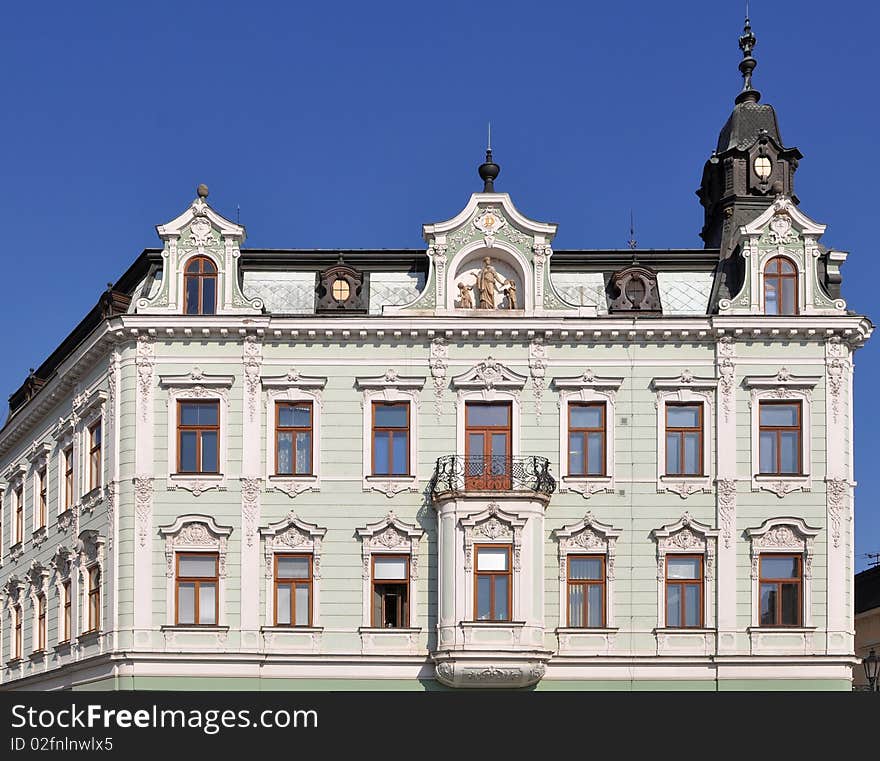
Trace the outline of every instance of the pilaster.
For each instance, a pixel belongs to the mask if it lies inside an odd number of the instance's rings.
[[[717,464],[716,493],[717,509],[716,524],[720,531],[717,547],[717,646],[719,654],[728,654],[736,652],[736,638],[737,528],[736,503],[737,490],[736,435],[736,393],[735,344],[730,336],[724,336],[716,344],[717,385],[718,402],[716,406]]]

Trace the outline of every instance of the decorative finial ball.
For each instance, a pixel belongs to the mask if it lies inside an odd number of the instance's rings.
[[[197,195],[201,198],[207,198],[209,194],[209,190],[206,184],[203,183],[198,185],[197,190]]]

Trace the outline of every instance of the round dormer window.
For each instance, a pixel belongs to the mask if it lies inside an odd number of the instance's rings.
[[[770,176],[772,169],[772,165],[770,159],[765,156],[757,156],[754,162],[754,169],[756,174],[762,181],[766,181]]]
[[[347,281],[342,278],[338,278],[333,282],[331,290],[332,296],[337,302],[345,302],[350,297],[350,287]]]

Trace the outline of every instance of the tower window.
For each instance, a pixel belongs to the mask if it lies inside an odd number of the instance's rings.
[[[772,165],[770,159],[765,156],[757,156],[754,162],[754,169],[755,173],[761,181],[766,181],[769,177],[772,171]]]
[[[794,315],[798,314],[797,291],[797,271],[792,261],[784,257],[774,257],[767,262],[764,272],[764,310],[766,315]]]
[[[217,269],[213,262],[209,258],[202,256],[198,256],[191,259],[186,266],[184,278],[185,304],[185,314],[192,315],[211,315],[216,313]]]

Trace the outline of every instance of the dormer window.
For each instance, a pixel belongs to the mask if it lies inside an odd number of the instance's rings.
[[[764,310],[766,315],[794,315],[798,314],[797,291],[797,271],[792,261],[785,257],[776,256],[767,262],[764,272]]]
[[[213,315],[216,311],[217,279],[217,268],[209,258],[202,256],[198,256],[191,259],[186,265],[184,277],[185,305],[185,314],[192,315]]]

